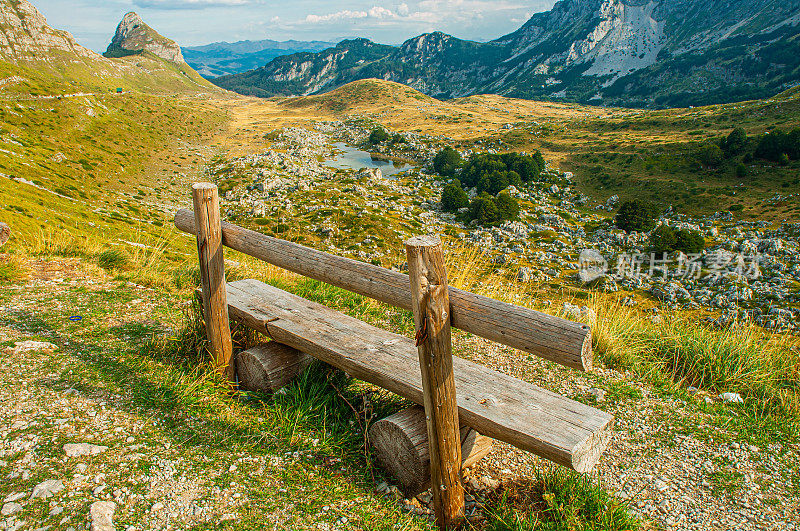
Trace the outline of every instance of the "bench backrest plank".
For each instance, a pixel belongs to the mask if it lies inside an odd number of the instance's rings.
[[[568,367],[587,371],[592,369],[591,331],[588,326],[451,287],[449,290],[452,326],[505,345],[525,351]],[[223,245],[282,268],[407,310],[411,309],[411,296],[408,276],[385,268],[330,254],[243,228],[227,222],[222,222]],[[193,212],[189,210],[179,210],[175,218],[175,224],[178,229],[191,234],[196,234]]]

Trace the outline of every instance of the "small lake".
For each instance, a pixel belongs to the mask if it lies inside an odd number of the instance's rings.
[[[341,142],[337,142],[333,146],[338,153],[335,158],[324,162],[327,166],[339,169],[352,169],[359,170],[364,168],[373,169],[380,169],[384,177],[389,177],[403,172],[412,169],[412,165],[401,162],[386,161],[373,159],[369,152],[364,151],[353,148]]]

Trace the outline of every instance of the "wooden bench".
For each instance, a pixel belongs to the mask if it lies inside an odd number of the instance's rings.
[[[417,410],[402,412],[385,424],[392,429],[408,425],[408,448],[424,448],[412,460],[419,469],[428,466],[438,488],[433,490],[439,526],[445,528],[464,497],[444,492],[449,481],[454,480],[451,491],[461,492],[460,478],[448,478],[443,469],[485,455],[487,448],[475,434],[503,441],[582,473],[593,469],[608,443],[614,419],[611,415],[521,380],[451,355],[449,325],[576,369],[589,371],[592,367],[591,332],[588,326],[448,287],[441,255],[438,264],[423,261],[412,263],[409,250],[410,276],[270,237],[219,220],[218,201],[214,185],[194,185],[194,211],[180,210],[174,222],[181,231],[197,235],[207,332],[221,371],[235,382],[235,363],[231,350],[228,316],[267,336],[284,347],[261,347],[250,353],[240,372],[269,386],[284,385],[307,364],[310,356],[424,406],[424,414]],[[418,332],[416,341],[373,326],[332,309],[255,280],[225,283],[222,249],[223,245],[283,268],[406,309],[414,309]],[[419,441],[419,424],[427,422],[429,439],[435,436],[436,446]],[[446,412],[451,400],[455,426],[434,417]],[[430,325],[442,347],[430,346],[429,319],[440,320]],[[434,293],[429,300],[414,291],[415,282]],[[437,276],[426,269],[439,267],[443,282],[427,285]],[[417,476],[407,487],[420,488],[424,482]],[[450,500],[452,507],[442,509],[443,499]],[[436,311],[437,303],[446,305]]]

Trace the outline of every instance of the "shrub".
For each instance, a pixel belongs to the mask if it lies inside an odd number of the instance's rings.
[[[735,171],[735,176],[738,178],[745,178],[748,174],[748,168],[745,164],[741,163],[736,166]]]
[[[743,128],[739,127],[733,129],[731,133],[724,139],[722,147],[728,157],[731,157],[739,155],[746,149],[748,142],[748,138],[746,133]]]
[[[705,248],[705,241],[702,235],[697,231],[691,231],[687,229],[682,229],[676,230],[666,225],[661,225],[654,230],[650,236],[651,251],[657,254],[670,253],[676,251],[680,251],[686,254],[694,254],[699,253]]]
[[[504,190],[510,186],[521,186],[521,180],[520,175],[513,171],[494,171],[494,173],[483,175],[477,183],[477,189],[478,193],[487,192],[491,195],[495,195]]]
[[[518,219],[520,210],[518,201],[507,193],[499,193],[495,199],[495,203],[497,207],[498,213],[501,220],[510,221]]]
[[[795,129],[788,133],[781,130],[776,130],[766,133],[760,137],[755,153],[756,157],[775,162],[786,163],[790,160],[796,160],[800,159],[800,129]]]
[[[370,144],[374,145],[382,143],[387,141],[391,138],[389,135],[383,128],[380,127],[373,129],[369,137]]]
[[[467,187],[476,187],[484,177],[491,176],[497,172],[510,174],[514,172],[519,178],[520,184],[537,180],[545,166],[544,160],[540,152],[533,155],[523,155],[516,153],[508,153],[500,155],[492,154],[474,154],[467,163],[461,176],[462,180]]]
[[[469,200],[467,195],[461,187],[459,182],[457,182],[446,185],[442,193],[441,201],[443,210],[447,212],[455,212],[462,208],[469,206]]]
[[[709,144],[704,144],[699,147],[695,154],[695,158],[704,166],[712,168],[718,167],[724,160],[724,154],[721,148],[717,144],[707,143]]]
[[[457,151],[450,147],[446,147],[437,154],[434,159],[433,164],[434,171],[440,175],[450,177],[454,175],[457,168],[461,165],[462,161],[461,157]]]
[[[483,193],[475,198],[469,205],[469,211],[468,211],[470,220],[475,220],[479,224],[483,225],[495,223],[499,220],[499,212],[496,204],[492,197],[485,193]]]
[[[676,241],[676,234],[673,228],[666,225],[661,225],[652,232],[650,236],[650,247],[653,252],[657,254],[670,253],[675,249]]]
[[[702,252],[705,247],[705,240],[701,233],[697,231],[691,231],[687,229],[679,229],[676,233],[676,239],[675,250],[679,250],[686,254],[694,254]]]
[[[403,144],[407,143],[407,141],[404,136],[398,133],[397,133],[392,136],[391,141],[394,144]]]
[[[657,210],[653,205],[638,199],[625,201],[621,206],[615,219],[616,226],[628,232],[633,231],[649,231],[654,227],[657,214]]]

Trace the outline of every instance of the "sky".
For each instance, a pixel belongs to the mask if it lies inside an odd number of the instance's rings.
[[[105,51],[121,18],[129,11],[136,11],[155,30],[185,46],[208,44],[212,42],[267,39],[282,40],[316,40],[336,42],[347,37],[365,37],[385,44],[398,44],[409,38],[431,31],[442,31],[460,38],[484,41],[493,39],[516,30],[534,13],[550,9],[556,0],[373,0],[368,2],[337,0],[31,0],[53,27],[70,31],[81,44],[99,52]]]

